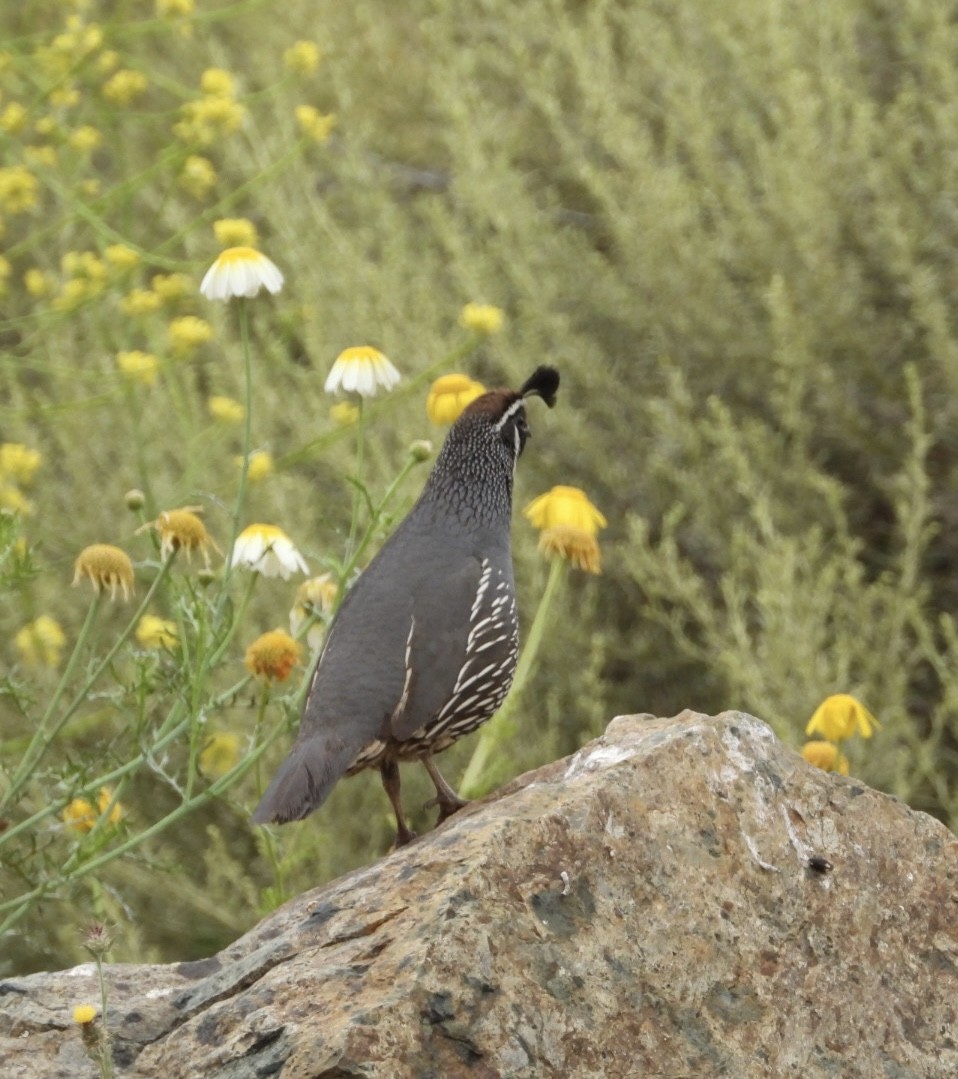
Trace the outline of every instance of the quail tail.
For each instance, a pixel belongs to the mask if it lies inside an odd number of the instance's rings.
[[[356,747],[345,743],[331,734],[324,732],[297,742],[273,778],[252,816],[252,822],[258,824],[285,823],[305,818],[324,802],[335,784],[345,773],[355,759]]]

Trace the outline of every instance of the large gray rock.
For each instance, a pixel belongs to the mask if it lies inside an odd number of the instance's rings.
[[[522,777],[485,803],[471,807],[410,847],[287,904],[218,956],[195,964],[109,967],[114,1052],[120,1075],[166,1079],[333,1079],[337,1077],[596,1077],[858,1077],[958,1077],[958,841],[938,822],[856,782],[817,771],[777,740],[763,723],[738,712],[711,718],[688,712],[670,720],[623,716],[575,755]],[[7,981],[0,988],[0,1076],[81,1079],[98,1075],[70,1018],[74,1002],[96,999],[92,967]]]

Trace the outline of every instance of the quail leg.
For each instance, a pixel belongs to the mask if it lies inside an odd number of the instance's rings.
[[[440,773],[431,755],[427,754],[421,759],[436,788],[437,796],[426,804],[426,809],[436,805],[440,808],[437,824],[441,823],[458,810],[468,804],[468,800],[461,798],[452,788]]]
[[[397,823],[397,836],[396,843],[397,847],[405,845],[418,836],[407,826],[400,796],[400,776],[397,761],[386,759],[380,765],[381,779],[394,811]]]

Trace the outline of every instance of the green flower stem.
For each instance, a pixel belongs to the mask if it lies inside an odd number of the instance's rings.
[[[219,643],[216,649],[205,663],[205,670],[209,670],[215,667],[229,646],[242,622],[247,607],[250,601],[260,575],[258,571],[250,570],[248,583],[230,626]]]
[[[252,438],[252,409],[253,405],[251,353],[249,335],[249,314],[246,299],[239,298],[239,316],[241,344],[244,361],[245,403],[244,429],[240,481],[231,526],[230,540],[226,552],[226,561],[222,583],[222,588],[216,614],[220,616],[227,594],[227,586],[232,573],[232,554],[240,529],[240,524],[244,508],[248,483],[249,461]]]
[[[524,648],[518,663],[510,692],[500,711],[483,727],[477,744],[460,783],[460,793],[465,797],[477,797],[486,792],[483,783],[486,767],[493,751],[501,746],[511,732],[513,715],[520,703],[526,685],[535,667],[536,660],[548,621],[551,606],[566,575],[567,564],[562,558],[552,558],[549,576]]]
[[[104,976],[101,955],[96,955],[94,959],[96,966],[101,998],[101,1033],[99,1054],[102,1079],[111,1079],[113,1072],[113,1066],[108,1027],[106,982]]]
[[[359,522],[360,511],[362,500],[362,476],[364,460],[365,428],[365,399],[360,395],[358,407],[356,459],[356,465],[353,502],[349,536],[347,546],[348,557],[351,557]]]
[[[0,802],[0,811],[7,807],[13,800],[34,769],[36,763],[45,750],[46,726],[57,706],[71,679],[80,656],[85,649],[87,639],[102,601],[102,594],[98,591],[88,609],[86,617],[66,666],[47,707],[12,779],[9,787]]]
[[[346,584],[374,534],[383,511],[391,500],[401,483],[418,462],[411,455],[404,464],[403,467],[393,480],[380,501],[373,509],[371,519],[356,548],[349,555],[340,572],[340,586],[337,596],[336,609],[345,594],[344,590]]]

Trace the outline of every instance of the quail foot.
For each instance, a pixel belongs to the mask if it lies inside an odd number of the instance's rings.
[[[529,436],[525,405],[530,397],[539,396],[552,408],[560,379],[555,368],[540,366],[518,391],[496,389],[474,400],[452,427],[418,501],[347,594],[331,626],[311,682],[297,738],[252,816],[254,823],[281,823],[302,819],[321,806],[340,777],[377,767],[396,816],[398,845],[413,839],[401,805],[399,761],[421,760],[435,785],[440,822],[465,804],[440,774],[433,757],[490,718],[501,705],[512,683],[518,655],[518,625],[510,536],[514,468]]]

